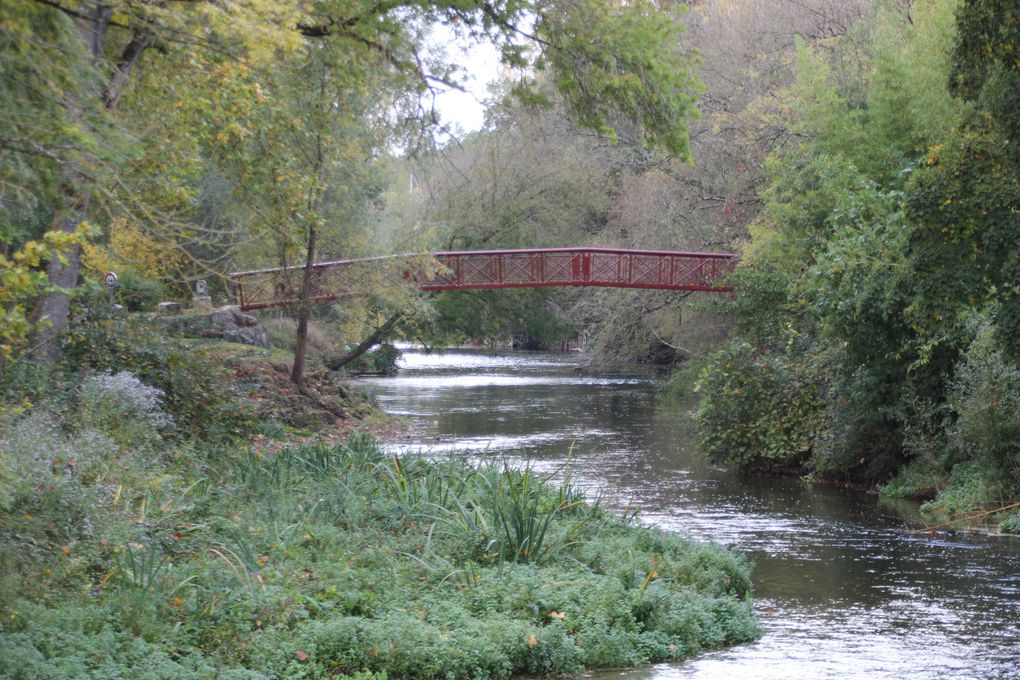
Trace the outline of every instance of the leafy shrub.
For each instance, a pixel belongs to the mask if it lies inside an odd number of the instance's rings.
[[[944,488],[939,493],[935,499],[922,506],[923,511],[945,517],[961,519],[967,515],[990,508],[1001,507],[1015,499],[1015,486],[1010,474],[1001,468],[990,466],[984,460],[969,460],[953,466]]]
[[[974,339],[966,351],[953,381],[949,402],[959,417],[956,426],[950,430],[949,443],[958,460],[976,459],[984,462],[987,467],[1002,470],[1016,487],[1020,489],[1020,366],[1006,359],[997,340],[995,328],[985,321],[975,321],[978,325]]]
[[[678,366],[670,376],[669,380],[662,385],[660,394],[667,400],[676,404],[681,407],[685,406],[691,398],[695,396],[694,387],[699,376],[704,370],[708,360],[708,354],[698,354],[691,357]]]
[[[920,456],[903,466],[897,471],[896,475],[878,488],[880,494],[885,497],[892,498],[911,498],[923,500],[932,500],[946,481],[947,472],[942,465],[928,456]]]
[[[1005,519],[1002,520],[999,525],[999,530],[1005,533],[1020,534],[1020,509],[1014,509],[1013,511],[1006,515]]]
[[[96,488],[91,485],[106,469],[114,464],[119,448],[109,436],[94,430],[83,430],[71,436],[63,432],[51,413],[37,412],[17,420],[7,428],[5,438],[1,440],[5,454],[0,461],[0,510],[7,511],[17,508],[22,513],[38,512],[42,506],[48,505],[60,510],[57,521],[76,525],[89,516],[94,503],[109,492],[109,488]]]
[[[221,366],[198,350],[191,349],[142,320],[109,317],[104,311],[105,305],[91,304],[86,300],[75,307],[78,317],[65,338],[62,360],[65,373],[72,374],[89,368],[103,372],[130,372],[146,385],[163,392],[162,407],[176,425],[174,433],[200,439],[229,439],[250,426],[250,416],[245,409],[239,407],[231,390],[232,383]]]
[[[695,413],[701,446],[713,458],[730,462],[745,468],[798,467],[803,465],[815,444],[823,414],[822,393],[809,367],[777,353],[760,353],[744,341],[731,341],[711,357],[695,387],[702,399]]]
[[[141,275],[133,266],[123,266],[118,269],[118,281],[114,289],[114,300],[125,307],[128,312],[141,312],[154,310],[159,302],[164,299],[165,289],[160,280]]]
[[[870,483],[885,481],[901,462],[904,454],[901,427],[903,415],[899,399],[891,397],[885,381],[871,366],[862,366],[846,375],[839,372],[830,376],[824,412],[820,415],[824,423],[811,460],[811,467],[815,472],[827,477],[848,477],[854,481]],[[841,353],[838,361],[845,361]]]
[[[923,509],[943,516],[960,517],[1012,503],[1020,496],[1020,369],[1004,355],[996,330],[986,314],[971,314],[965,323],[971,338],[957,365],[945,401],[927,400],[906,428],[906,441],[915,457],[881,492],[889,496],[918,496],[931,500]]]
[[[78,400],[77,419],[83,427],[102,431],[113,437],[121,447],[145,445],[159,439],[159,430],[170,427],[174,420],[161,409],[164,394],[162,390],[145,385],[133,374],[127,371],[116,373],[105,372],[88,376],[83,382]]]

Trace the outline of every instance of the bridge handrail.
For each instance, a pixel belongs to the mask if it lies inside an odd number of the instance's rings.
[[[594,247],[552,247],[554,248],[477,250],[463,251],[444,251],[432,253],[410,253],[328,261],[313,263],[312,270],[356,263],[427,257],[438,259],[445,257],[486,256],[547,253],[597,253],[622,255],[626,254],[699,258],[736,259],[740,256],[735,253],[674,251],[639,249]],[[229,273],[228,278],[233,278],[284,271],[297,271],[305,269],[305,265],[290,265],[286,267],[273,267]]]
[[[231,273],[229,277],[233,293],[243,311],[295,304],[298,297],[294,276],[301,278],[306,271],[313,277],[309,300],[319,302],[346,298],[354,294],[349,287],[360,277],[399,276],[425,291],[561,286],[623,287],[715,292],[732,292],[730,287],[718,284],[717,279],[736,265],[738,255],[731,253],[674,251],[597,247],[557,247],[549,248],[412,253],[312,263],[309,273],[305,265],[265,268]],[[344,272],[349,274],[349,280],[340,284],[348,289],[345,293],[337,285]],[[426,261],[435,261],[441,266],[434,271]]]

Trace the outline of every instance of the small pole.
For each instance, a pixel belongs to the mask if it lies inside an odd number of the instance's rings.
[[[112,271],[109,271],[104,274],[103,281],[108,289],[108,293],[109,305],[112,307],[114,303],[114,289],[118,281],[118,277],[116,273]]]

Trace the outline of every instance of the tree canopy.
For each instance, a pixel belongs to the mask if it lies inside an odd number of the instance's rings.
[[[134,282],[141,271],[160,275],[159,285],[182,286],[200,276],[222,273],[227,266],[310,261],[319,253],[315,239],[328,224],[329,252],[346,255],[369,248],[374,239],[358,223],[379,191],[378,162],[397,144],[412,149],[440,123],[433,100],[440,88],[458,87],[465,67],[427,49],[430,27],[443,24],[464,40],[492,43],[514,75],[514,96],[533,104],[548,100],[541,83],[550,82],[577,123],[613,139],[620,125],[632,126],[644,142],[685,159],[689,153],[686,122],[694,113],[699,84],[691,72],[692,57],[678,42],[681,26],[670,6],[644,1],[620,5],[607,1],[509,2],[271,2],[256,0],[241,3],[56,0],[19,0],[0,9],[0,28],[5,64],[0,81],[5,100],[0,145],[4,158],[3,244],[9,250],[52,229],[70,234],[91,221],[106,251],[87,246],[86,268],[122,259]],[[50,258],[48,277],[51,286],[36,311],[38,357],[53,359],[70,314],[66,292],[78,283],[82,249],[72,244],[62,258]],[[169,253],[159,265],[133,261],[123,244],[134,243],[142,253],[159,244]]]

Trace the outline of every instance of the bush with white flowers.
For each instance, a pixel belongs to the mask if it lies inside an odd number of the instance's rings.
[[[81,386],[79,404],[79,421],[83,427],[108,433],[124,448],[142,447],[159,439],[159,432],[173,425],[173,419],[162,408],[164,394],[162,390],[147,385],[131,372],[124,371],[116,373],[100,373],[87,377]]]

